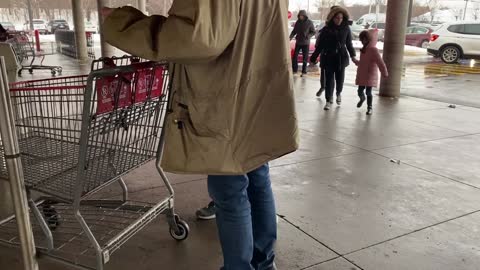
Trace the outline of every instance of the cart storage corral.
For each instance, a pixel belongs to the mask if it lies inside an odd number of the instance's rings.
[[[164,141],[163,124],[169,101],[169,83],[167,63],[147,62],[134,57],[95,60],[92,66],[92,72],[87,76],[64,77],[15,83],[10,86],[10,93],[23,166],[24,179],[27,191],[36,191],[45,196],[37,200],[29,199],[34,234],[37,246],[48,255],[68,263],[88,267],[82,261],[83,257],[94,256],[96,263],[93,267],[100,270],[110,259],[110,255],[129,239],[159,215],[166,214],[172,237],[178,240],[187,239],[189,230],[188,225],[175,214],[173,189],[160,165]],[[168,196],[152,203],[129,201],[127,187],[122,176],[155,159],[159,175],[168,190]],[[15,226],[15,216],[0,222],[0,238],[2,242],[14,245],[18,244]],[[112,183],[118,183],[123,190],[123,199],[115,201],[91,196]],[[0,161],[0,177],[9,178],[3,160]]]

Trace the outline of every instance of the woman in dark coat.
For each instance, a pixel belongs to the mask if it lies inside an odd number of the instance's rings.
[[[312,63],[315,63],[319,55],[321,55],[320,59],[321,63],[321,68],[325,70],[325,81],[326,87],[325,91],[326,101],[325,110],[330,110],[331,106],[333,103],[333,95],[336,83],[337,105],[341,104],[341,97],[345,76],[345,69],[350,63],[349,58],[351,58],[353,62],[357,63],[355,49],[353,48],[351,31],[348,24],[349,18],[349,14],[344,8],[338,7],[331,8],[331,10],[327,18],[326,26],[322,30],[317,43],[316,48],[310,59]]]

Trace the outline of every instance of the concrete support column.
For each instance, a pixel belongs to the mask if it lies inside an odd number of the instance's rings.
[[[2,139],[4,159],[9,178],[10,188],[10,193],[12,198],[20,242],[20,246],[23,262],[23,270],[39,270],[38,265],[34,238],[28,209],[27,196],[24,182],[23,169],[20,157],[20,152],[17,134],[15,128],[15,120],[8,89],[8,82],[4,57],[0,55],[0,113],[1,117],[0,126],[0,136]]]
[[[101,9],[104,7],[111,7],[111,4],[109,0],[97,0],[97,7],[98,13],[99,19],[98,17],[99,25],[100,38],[101,48],[101,56],[104,57],[111,57],[115,55],[115,48],[109,44],[105,42],[103,32],[103,19],[101,13]]]
[[[141,11],[145,14],[147,14],[146,5],[146,0],[137,0],[137,9]]]
[[[386,78],[382,78],[380,90],[380,95],[387,97],[398,97],[400,94],[402,74],[403,72],[403,62],[406,32],[406,28],[408,17],[409,1],[388,1],[387,7],[385,36],[385,40],[383,53],[383,57],[388,69],[390,77]]]
[[[27,8],[29,20],[29,30],[33,32],[34,28],[33,23],[33,12],[32,7],[31,0],[27,0]]]
[[[86,61],[88,58],[87,46],[85,28],[84,15],[81,4],[81,0],[72,0],[72,8],[74,27],[75,34],[75,38],[77,53],[77,58],[81,61]]]

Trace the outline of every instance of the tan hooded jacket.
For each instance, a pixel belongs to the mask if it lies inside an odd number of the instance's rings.
[[[162,166],[166,171],[180,173],[225,174],[243,174],[255,169],[267,162],[296,150],[298,133],[294,104],[292,76],[290,69],[290,51],[287,26],[288,0],[175,0],[167,18],[160,16],[146,16],[134,8],[126,7],[115,10],[104,22],[104,34],[107,41],[113,45],[132,54],[152,60],[166,60],[173,64],[172,112],[167,114],[165,151]]]

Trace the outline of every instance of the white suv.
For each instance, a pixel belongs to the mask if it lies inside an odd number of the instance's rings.
[[[434,32],[431,36],[431,40],[428,49],[428,53],[441,58],[446,63],[455,63],[462,59],[480,59],[480,22],[458,22],[454,23],[448,23],[443,25]]]

